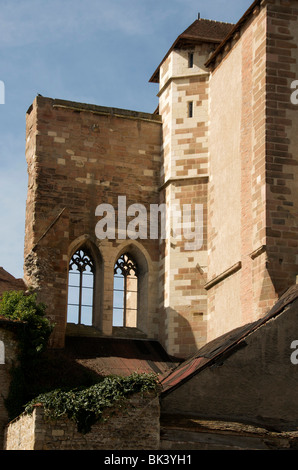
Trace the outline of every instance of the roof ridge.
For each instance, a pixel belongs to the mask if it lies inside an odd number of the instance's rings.
[[[298,285],[296,284],[285,291],[283,295],[279,298],[273,307],[263,316],[257,320],[252,322],[235,328],[212,340],[207,343],[170,372],[170,374],[162,379],[163,390],[162,394],[167,394],[172,389],[176,388],[181,383],[189,379],[197,373],[210,366],[219,358],[230,351],[240,346],[246,337],[254,333],[260,328],[265,325],[271,320],[284,312],[287,306],[298,300]]]
[[[161,65],[175,47],[181,46],[181,44],[184,41],[202,42],[206,42],[218,44],[221,44],[230,32],[236,25],[232,23],[221,22],[219,21],[201,18],[199,17],[192,22],[177,38],[157,68],[152,76],[149,81],[157,83],[159,79],[159,71]]]
[[[254,1],[248,9],[239,20],[236,24],[233,25],[233,27],[227,36],[221,43],[218,47],[205,64],[206,68],[207,66],[208,68],[215,59],[218,53],[225,47],[227,43],[236,32],[240,30],[240,29],[254,11],[255,8],[261,4],[261,0],[254,0]]]
[[[207,21],[219,24],[234,25],[235,23],[226,22],[215,20],[208,19],[204,18],[200,18],[195,21],[202,21],[200,20]]]

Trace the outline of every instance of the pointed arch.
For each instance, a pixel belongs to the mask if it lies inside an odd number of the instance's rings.
[[[94,286],[94,282],[95,266],[92,258],[86,247],[80,247],[73,255],[69,264],[68,300],[67,319],[68,323],[74,323],[79,324],[92,325],[93,321],[93,308]]]
[[[113,326],[135,327],[147,334],[148,328],[148,291],[149,257],[142,246],[136,242],[132,242],[122,244],[114,263],[114,281],[113,304]]]
[[[72,323],[88,325],[95,325],[99,324],[102,310],[103,288],[103,262],[100,252],[96,246],[86,235],[73,242],[70,248],[69,253],[68,288],[67,315],[67,323]]]
[[[136,327],[137,325],[137,309],[138,287],[138,269],[137,264],[129,253],[130,252],[124,252],[117,260],[114,267],[114,280],[113,303],[113,326]]]

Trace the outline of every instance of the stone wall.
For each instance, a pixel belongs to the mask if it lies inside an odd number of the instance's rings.
[[[207,42],[199,45],[191,45],[183,49],[173,49],[160,68],[159,112],[162,117],[163,129],[163,156],[161,170],[161,197],[167,208],[167,236],[161,248],[160,302],[163,325],[164,343],[171,354],[185,358],[206,342],[207,304],[207,296],[204,287],[206,280],[207,258],[207,207],[208,169],[209,73],[203,65],[214,45]],[[193,56],[193,66],[189,67],[188,56],[191,52]],[[189,103],[192,107],[190,112]]]
[[[3,446],[3,441],[4,429],[7,424],[9,418],[5,403],[6,398],[8,397],[11,380],[11,367],[16,366],[18,361],[17,355],[18,353],[18,343],[16,339],[15,332],[16,328],[21,327],[18,323],[2,319],[0,321],[0,346],[1,350],[0,365],[0,450]]]
[[[39,406],[35,407],[32,415],[23,415],[9,424],[6,431],[5,450],[158,450],[160,437],[159,424],[159,398],[155,395],[150,394],[146,396],[134,395],[121,410],[114,409],[106,422],[93,424],[90,433],[84,434],[79,433],[74,422],[66,418],[62,418],[56,421],[52,421],[45,417],[43,408]]]
[[[128,237],[126,229],[132,215],[126,212],[132,204],[141,204],[147,210],[149,234],[149,217],[151,204],[159,204],[159,173],[160,167],[161,125],[159,116],[37,97],[27,113],[27,137],[26,156],[29,174],[26,219],[24,276],[28,284],[39,292],[39,299],[48,305],[47,312],[56,325],[51,344],[56,347],[63,347],[66,321],[69,261],[76,250],[81,247],[87,247],[92,256],[96,270],[93,324],[105,334],[112,335],[113,321],[113,279],[115,262],[123,252],[127,251],[134,257],[142,272],[140,291],[140,313],[137,325],[148,337],[158,338],[157,288],[159,253],[158,240],[149,238],[147,234],[136,241]],[[105,214],[96,215],[96,208],[102,204],[109,204],[115,214],[115,236],[101,239],[96,235],[96,226]],[[125,221],[124,232],[120,225],[120,212]],[[125,197],[124,204],[120,207],[118,197]]]
[[[297,150],[294,133],[297,114],[290,102],[291,82],[297,76],[297,11],[290,2],[277,0],[263,3],[251,10],[245,22],[226,44],[213,67],[210,82],[210,178],[208,206],[208,281],[206,287],[208,291],[208,312],[210,316],[207,337],[208,341],[236,327],[259,318],[272,307],[278,296],[294,283],[298,272],[297,257]]]
[[[275,289],[278,294],[282,293],[290,284],[294,284],[298,270],[297,248],[298,244],[298,183],[298,147],[297,126],[298,122],[297,105],[291,102],[292,82],[298,80],[298,1],[278,0],[267,4],[267,28],[268,32],[267,53],[267,132],[266,139],[267,153],[266,157],[267,175],[267,213],[268,270]]]
[[[297,220],[298,216],[296,106],[290,103],[291,84],[298,76],[297,61],[297,3],[286,0],[266,0],[253,3],[239,23],[216,50],[214,42],[205,38],[173,47],[159,67],[159,114],[149,114],[37,97],[27,113],[27,133],[26,154],[29,176],[26,219],[25,254],[25,281],[40,292],[40,299],[49,305],[49,314],[56,325],[51,344],[63,348],[66,318],[69,260],[78,247],[87,247],[96,263],[96,282],[93,324],[106,335],[113,334],[113,266],[118,257],[126,251],[134,255],[142,271],[137,327],[149,337],[159,340],[169,354],[184,358],[223,332],[259,318],[272,306],[279,295],[294,282],[298,273],[297,254]],[[166,239],[143,237],[130,241],[120,228],[113,239],[97,240],[95,229],[97,223],[96,208],[101,203],[113,205],[117,221],[119,196],[125,196],[127,205],[142,204],[148,212],[152,204],[166,206]],[[190,66],[189,53],[194,58]]]

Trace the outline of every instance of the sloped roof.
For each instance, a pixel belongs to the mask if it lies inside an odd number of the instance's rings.
[[[208,67],[214,62],[218,54],[224,49],[226,45],[234,36],[249,19],[255,10],[255,8],[259,6],[261,2],[261,0],[255,0],[239,20],[231,29],[224,39],[224,40],[220,42],[220,43],[214,52],[209,58],[205,65]]]
[[[283,311],[286,306],[298,299],[298,284],[290,288],[286,292],[269,312],[262,318],[254,322],[235,329],[205,345],[197,353],[177,367],[177,368],[161,381],[162,393],[164,395],[169,393],[190,379],[197,374],[225,356],[241,346],[243,339]]]
[[[135,339],[107,337],[67,336],[65,342],[65,354],[77,363],[86,368],[102,376],[113,374],[117,375],[126,376],[134,372],[143,373],[155,373],[161,378],[169,373],[177,364],[165,351],[157,341],[153,340]]]
[[[169,50],[148,82],[159,83],[159,70],[162,64],[168,56],[174,49],[184,47],[182,46],[198,44],[202,42],[206,42],[218,44],[222,42],[231,30],[235,24],[221,22],[205,19],[200,19],[200,18],[195,21],[180,35],[178,37]]]
[[[0,267],[0,296],[3,292],[7,291],[16,290],[25,290],[26,286],[23,280],[24,279],[18,279],[9,273],[2,267]]]
[[[230,23],[220,22],[212,20],[199,18],[190,25],[179,37],[180,40],[191,38],[204,40],[212,42],[221,42],[227,35],[231,29],[234,25]]]

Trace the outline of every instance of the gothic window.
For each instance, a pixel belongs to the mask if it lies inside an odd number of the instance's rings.
[[[94,264],[92,259],[88,253],[83,249],[79,249],[74,254],[71,259],[69,266],[68,304],[67,317],[67,322],[72,323],[88,325],[92,325],[93,315],[93,302],[94,280]]]
[[[136,264],[132,257],[128,254],[123,254],[117,261],[114,267],[114,280],[113,303],[113,326],[128,327],[136,327],[137,325],[138,277],[138,269]]]

